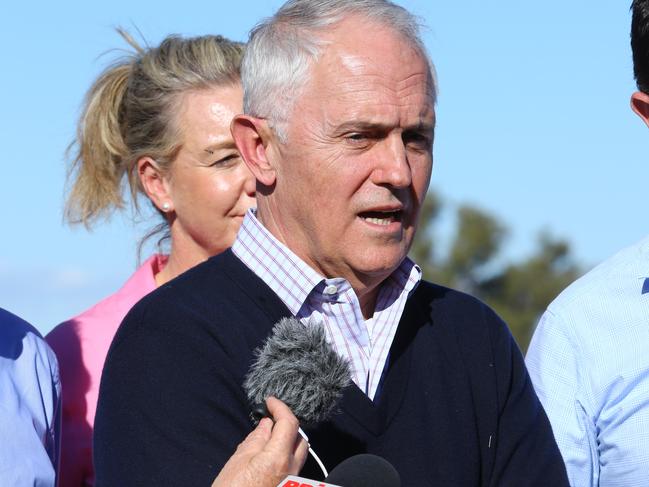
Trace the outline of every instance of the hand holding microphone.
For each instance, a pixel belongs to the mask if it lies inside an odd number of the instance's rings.
[[[352,381],[348,362],[339,356],[327,340],[324,327],[321,323],[311,322],[305,325],[295,317],[281,319],[275,326],[272,333],[263,346],[256,351],[256,358],[243,384],[252,408],[252,416],[255,421],[268,416],[268,412],[261,407],[265,398],[271,396],[281,399],[290,409],[301,424],[313,424],[326,420],[334,410],[343,390]],[[297,431],[307,442],[309,452],[320,467],[325,477],[328,473],[323,463],[308,443],[308,438],[301,428]]]
[[[268,450],[276,455],[286,454],[286,448],[295,443],[301,432],[299,424],[314,424],[327,420],[335,410],[344,388],[352,382],[348,361],[340,357],[327,340],[324,327],[321,323],[311,322],[307,326],[295,318],[285,318],[275,325],[273,332],[262,347],[256,352],[256,358],[245,380],[244,387],[253,410],[253,418],[261,422],[240,448],[261,428],[271,427],[273,417],[277,429],[279,418],[275,414],[278,402],[284,415],[287,439],[294,442],[277,442],[282,447]],[[389,462],[374,455],[363,454],[352,457],[342,462],[329,474],[319,458],[304,440],[300,439],[295,456],[301,463],[282,477],[271,477],[259,470],[250,479],[256,483],[230,483],[214,484],[213,487],[230,486],[271,486],[266,480],[275,482],[272,487],[336,486],[349,487],[401,487],[399,475]],[[305,461],[307,448],[322,469],[325,481],[317,481],[295,476]],[[267,410],[263,409],[264,399],[270,396]],[[270,463],[276,458],[261,458]],[[278,431],[278,438],[284,431]]]
[[[306,459],[308,448],[307,444],[298,433],[299,423],[288,407],[279,400],[270,396],[265,403],[274,420],[263,418],[256,427],[237,448],[214,481],[211,487],[274,487],[289,475],[298,473]]]
[[[301,323],[296,317],[282,319],[275,325],[272,333],[261,348],[256,351],[256,360],[252,365],[243,385],[253,410],[256,421],[265,415],[258,406],[263,404],[266,397],[273,396],[283,401],[291,410],[301,424],[319,423],[329,418],[335,409],[345,387],[351,383],[351,375],[348,362],[337,354],[333,347],[328,343],[323,325],[317,322]]]

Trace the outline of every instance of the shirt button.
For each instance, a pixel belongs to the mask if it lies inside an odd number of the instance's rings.
[[[337,294],[338,290],[337,286],[333,285],[327,285],[324,289],[323,293],[327,295],[333,295]]]

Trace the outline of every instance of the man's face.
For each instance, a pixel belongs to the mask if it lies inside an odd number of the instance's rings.
[[[325,39],[328,43],[313,69],[311,78],[295,105],[288,123],[288,142],[278,146],[272,227],[285,243],[304,260],[327,277],[345,277],[355,288],[379,283],[396,268],[407,254],[415,232],[419,209],[428,188],[432,166],[432,147],[435,116],[432,98],[432,81],[426,61],[399,36],[390,29],[352,17],[339,24]]]

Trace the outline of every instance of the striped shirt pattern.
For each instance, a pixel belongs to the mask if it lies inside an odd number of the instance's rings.
[[[306,325],[311,321],[323,323],[328,339],[338,354],[349,361],[353,381],[372,401],[377,395],[391,346],[408,297],[415,289],[421,279],[421,269],[407,257],[393,273],[380,285],[374,316],[366,321],[363,317],[358,299],[349,282],[342,278],[325,278],[310,267],[269,232],[257,219],[253,210],[248,210],[232,248],[233,253],[274,291],[292,313]]]

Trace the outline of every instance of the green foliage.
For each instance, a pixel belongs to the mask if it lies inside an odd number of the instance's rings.
[[[571,255],[569,243],[554,238],[544,231],[540,233],[534,253],[520,262],[505,262],[500,255],[508,230],[496,217],[480,209],[467,205],[459,206],[455,215],[457,221],[454,234],[448,250],[442,253],[434,246],[437,239],[436,227],[442,207],[440,196],[431,191],[422,208],[418,232],[409,255],[422,267],[425,279],[472,294],[489,304],[508,324],[520,347],[526,349],[537,321],[547,306],[563,289],[580,275],[581,271]]]

